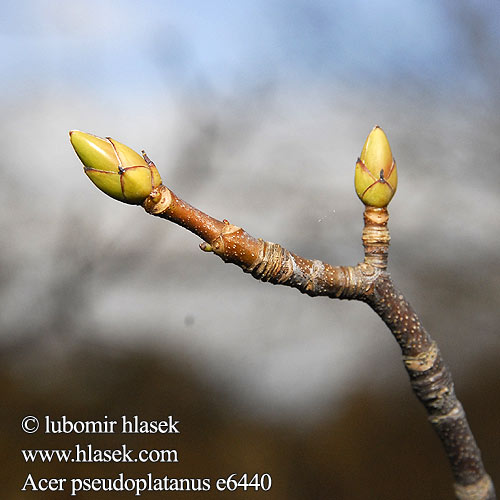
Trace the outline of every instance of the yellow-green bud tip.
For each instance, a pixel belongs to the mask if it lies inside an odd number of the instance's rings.
[[[84,172],[97,187],[111,197],[120,201],[131,204],[141,204],[150,194],[152,190],[161,184],[161,179],[157,170],[153,163],[148,161],[130,148],[111,138],[102,138],[80,131],[74,130],[69,132],[71,144],[84,166]]]
[[[365,205],[377,207],[386,207],[396,192],[397,184],[397,172],[396,163],[392,155],[391,149],[387,138],[384,132],[379,126],[375,126],[368,136],[362,150],[360,157],[356,163],[355,172],[355,187],[357,195]]]

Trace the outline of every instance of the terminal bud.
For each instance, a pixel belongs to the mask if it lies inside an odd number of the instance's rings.
[[[71,143],[76,153],[83,164],[85,173],[99,189],[114,199],[131,204],[141,204],[151,194],[152,190],[161,184],[161,178],[156,168],[152,162],[148,161],[128,147],[109,137],[104,139],[84,132],[74,130],[69,132]]]
[[[365,205],[381,208],[387,206],[395,193],[397,186],[397,172],[396,163],[392,155],[391,149],[386,135],[380,127],[376,125],[370,133],[367,138],[355,168],[355,187],[357,195]]]

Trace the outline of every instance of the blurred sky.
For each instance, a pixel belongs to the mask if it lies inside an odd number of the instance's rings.
[[[146,98],[162,88],[212,86],[219,90],[232,89],[243,82],[251,86],[273,79],[293,83],[306,84],[316,80],[343,80],[355,85],[387,84],[393,79],[405,84],[406,78],[415,78],[436,90],[477,94],[486,91],[475,64],[463,64],[470,48],[453,16],[473,14],[493,28],[487,35],[500,39],[498,1],[443,2],[403,0],[371,1],[367,0],[315,1],[192,1],[107,1],[91,0],[79,3],[54,0],[8,0],[3,2],[0,22],[2,79],[0,85],[4,98],[21,97],[44,85],[55,89],[75,92],[80,89],[108,98]]]
[[[85,178],[68,142],[67,130],[77,128],[101,135],[110,135],[136,149],[146,148],[173,190],[198,207],[246,228],[253,235],[276,241],[305,256],[344,265],[355,264],[361,257],[360,234],[361,206],[352,191],[354,162],[370,129],[378,122],[387,131],[398,165],[400,184],[391,208],[391,271],[459,369],[464,350],[481,356],[498,348],[498,240],[491,228],[499,227],[500,39],[500,1],[449,0],[232,1],[129,1],[5,0],[0,19],[0,140],[5,154],[0,168],[2,197],[6,202],[0,218],[3,233],[0,313],[2,338],[17,339],[29,333],[43,340],[58,328],[82,335],[102,334],[118,342],[129,336],[140,342],[152,336],[168,350],[191,356],[195,368],[234,386],[243,398],[263,397],[272,407],[317,404],[350,387],[353,376],[364,366],[370,384],[373,364],[388,366],[376,379],[398,378],[406,384],[395,342],[365,305],[308,299],[295,292],[257,283],[197,250],[197,239],[177,228],[101,196]]]

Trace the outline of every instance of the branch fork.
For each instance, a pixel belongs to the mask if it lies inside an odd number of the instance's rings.
[[[297,255],[278,244],[253,237],[241,228],[226,220],[220,221],[208,215],[179,198],[162,183],[155,165],[144,152],[142,158],[125,146],[111,139],[105,140],[79,132],[70,133],[72,143],[92,181],[102,190],[118,200],[142,205],[149,214],[171,221],[189,230],[202,239],[200,249],[218,255],[223,261],[237,265],[245,272],[262,281],[293,287],[308,295],[360,301],[367,303],[387,325],[400,347],[404,365],[408,373],[412,389],[428,413],[428,420],[439,436],[449,461],[454,478],[455,497],[460,500],[492,500],[496,498],[493,484],[483,465],[480,451],[468,424],[464,410],[455,394],[452,376],[442,357],[437,345],[422,325],[417,315],[402,293],[396,288],[387,269],[390,236],[388,228],[389,215],[387,205],[396,191],[397,183],[397,170],[387,138],[380,127],[375,127],[367,138],[355,171],[355,187],[358,195],[365,205],[362,239],[364,250],[364,261],[354,266],[333,266],[318,260],[310,260]],[[140,176],[126,176],[120,169],[125,162],[129,168],[141,162]],[[95,174],[96,162],[102,174]]]
[[[202,238],[201,249],[216,254],[223,260],[237,265],[245,272],[262,281],[293,287],[308,295],[362,301],[368,304],[387,325],[401,348],[404,365],[408,373],[413,390],[428,412],[428,419],[441,440],[451,466],[455,481],[455,496],[461,500],[491,500],[496,498],[492,481],[484,469],[480,452],[469,426],[462,406],[455,394],[451,373],[443,360],[437,345],[421,324],[417,315],[402,293],[397,290],[387,270],[388,254],[390,238],[388,227],[389,214],[386,208],[367,206],[364,212],[364,226],[362,237],[365,254],[364,261],[355,266],[333,266],[318,260],[309,260],[292,253],[278,244],[253,237],[239,227],[228,222],[215,219],[186,203],[162,184],[153,195],[159,202],[150,197],[142,205],[148,213],[175,222]]]

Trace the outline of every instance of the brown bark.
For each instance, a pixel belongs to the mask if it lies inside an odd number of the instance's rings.
[[[184,227],[205,240],[200,246],[204,251],[212,251],[224,260],[240,266],[242,270],[260,280],[293,287],[308,295],[364,301],[381,317],[392,333],[402,350],[404,364],[410,378],[412,389],[428,412],[428,419],[440,438],[450,463],[455,482],[455,496],[462,500],[492,500],[496,498],[493,484],[483,465],[480,452],[469,426],[462,406],[455,394],[451,374],[444,362],[436,344],[421,324],[417,315],[405,298],[395,287],[389,274],[386,270],[390,237],[387,225],[389,216],[386,208],[366,207],[364,218],[365,223],[362,238],[365,251],[365,261],[355,266],[332,266],[318,260],[310,260],[296,255],[277,244],[252,237],[241,228],[226,221],[219,221],[207,215],[183,201],[162,184],[142,205],[148,213],[167,219]]]

